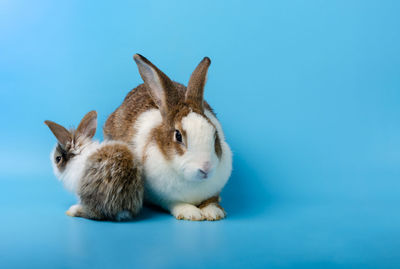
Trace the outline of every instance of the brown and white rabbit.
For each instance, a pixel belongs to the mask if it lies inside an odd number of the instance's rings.
[[[171,80],[161,71],[143,56],[136,54],[134,58],[144,83],[138,86],[127,95],[121,106],[116,109],[108,119],[104,128],[105,139],[125,141],[130,144],[143,166],[145,190],[145,200],[158,205],[170,211],[177,219],[198,220],[216,220],[224,218],[226,214],[223,208],[219,205],[219,194],[230,176],[232,168],[232,154],[228,145],[225,141],[223,130],[212,109],[203,99],[203,95],[210,59],[206,57],[202,60],[192,74],[187,87]]]
[[[64,184],[67,189],[77,194],[79,203],[70,207],[66,213],[70,216],[101,220],[113,220],[120,221],[127,220],[138,214],[142,206],[144,189],[140,168],[130,148],[123,142],[106,142],[100,143],[92,139],[96,131],[97,121],[97,111],[91,111],[84,116],[77,129],[69,131],[62,126],[51,121],[44,121],[56,137],[58,142],[50,156],[55,174]]]

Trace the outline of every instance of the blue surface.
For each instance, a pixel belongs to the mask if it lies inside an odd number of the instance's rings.
[[[400,72],[399,1],[192,1],[141,1],[129,3],[107,3],[86,4],[81,1],[0,1],[0,172],[0,268],[128,268],[249,268],[400,268]],[[122,101],[127,92],[141,82],[131,55],[138,52],[146,56],[175,80],[186,83],[196,64],[206,55],[212,59],[205,97],[217,111],[234,154],[234,172],[223,194],[223,204],[229,215],[225,221],[199,223],[179,221],[156,209],[146,208],[137,221],[126,223],[98,222],[67,217],[63,212],[76,201],[53,177],[48,157],[55,140],[42,121],[49,119],[68,125],[76,124],[87,111],[97,109],[101,126],[108,116]]]

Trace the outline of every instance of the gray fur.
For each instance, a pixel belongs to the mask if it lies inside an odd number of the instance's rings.
[[[138,214],[142,206],[143,198],[143,186],[140,168],[135,164],[132,153],[125,145],[118,144],[104,146],[88,158],[87,163],[87,168],[82,178],[78,193],[84,213],[87,218],[103,220],[126,220]]]

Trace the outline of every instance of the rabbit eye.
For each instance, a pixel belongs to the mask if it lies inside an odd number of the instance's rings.
[[[61,156],[57,156],[55,160],[56,160],[56,163],[59,163],[60,162],[62,157]]]
[[[179,130],[175,130],[175,138],[177,142],[182,143],[182,136]]]

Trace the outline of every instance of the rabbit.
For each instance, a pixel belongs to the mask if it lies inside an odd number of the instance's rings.
[[[79,203],[70,207],[66,214],[73,217],[80,217],[97,220],[127,221],[131,219],[138,214],[142,206],[143,201],[144,189],[140,166],[129,147],[124,142],[112,141],[100,143],[92,139],[96,132],[97,120],[97,111],[91,111],[84,116],[76,130],[68,130],[62,126],[52,121],[44,121],[58,141],[50,156],[55,175],[62,181],[67,189],[78,195]]]
[[[133,58],[137,65],[140,74],[144,82],[128,93],[123,102],[108,118],[104,127],[104,137],[108,140],[117,140],[129,143],[142,165],[145,190],[145,201],[159,206],[167,210],[177,219],[192,220],[219,220],[225,218],[226,212],[220,205],[220,193],[230,177],[232,168],[232,153],[226,141],[221,125],[209,104],[203,100],[203,96],[210,59],[206,57],[200,62],[192,74],[187,87],[179,83],[173,81],[148,60],[139,54],[135,54]]]

